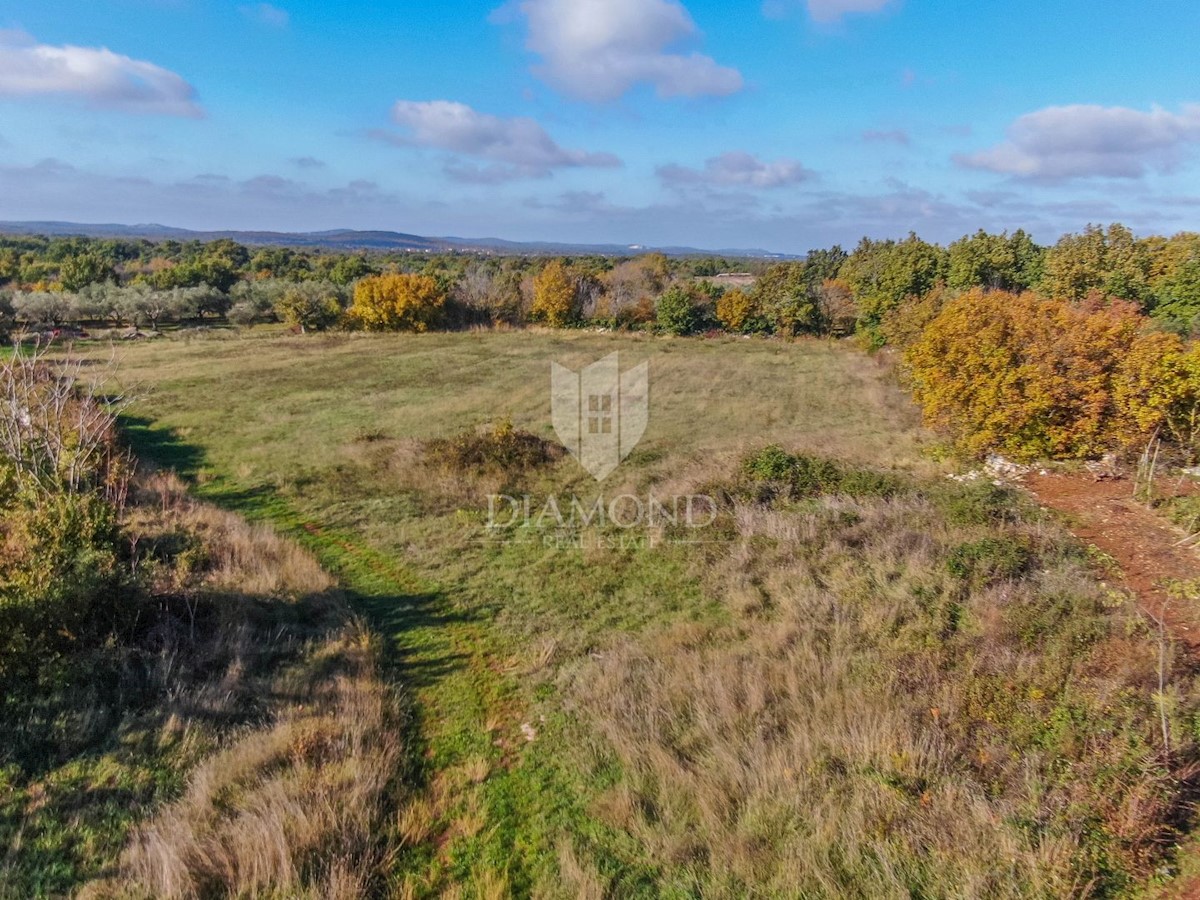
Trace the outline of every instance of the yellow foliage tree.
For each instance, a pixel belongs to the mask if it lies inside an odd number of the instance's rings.
[[[1121,418],[1122,436],[1130,443],[1139,443],[1158,435],[1172,439],[1193,454],[1200,438],[1200,344],[1185,345],[1180,338],[1172,334],[1153,332],[1138,336],[1118,368],[1114,384],[1114,399]]]
[[[437,322],[446,301],[446,294],[436,279],[426,275],[406,274],[385,274],[361,279],[355,287],[353,304],[349,312],[350,316],[367,330],[376,331],[403,330],[423,333]]]
[[[534,294],[531,309],[532,316],[545,322],[553,327],[563,327],[574,318],[576,302],[576,281],[567,267],[562,261],[556,259],[546,265],[534,279]]]
[[[1019,295],[974,290],[949,302],[905,354],[914,390],[930,423],[954,431],[963,449],[974,454],[994,449],[1018,458],[1086,458],[1109,450],[1119,440],[1118,412],[1114,397],[1116,372],[1144,321],[1132,304],[1116,301],[1109,304],[1074,304],[1029,293]]]
[[[758,312],[757,304],[752,296],[738,288],[734,288],[727,291],[716,301],[716,317],[725,329],[732,332],[741,332],[746,330]]]

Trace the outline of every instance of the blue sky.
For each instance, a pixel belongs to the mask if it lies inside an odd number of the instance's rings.
[[[58,219],[244,229],[381,228],[425,234],[773,249],[788,252],[914,231],[945,242],[975,228],[1028,228],[1043,242],[1093,221],[1122,220],[1141,233],[1195,229],[1200,209],[1200,4],[1178,0],[1132,3],[1032,0],[970,4],[914,0],[523,0],[462,3],[166,0],[5,0],[0,9],[0,219]]]

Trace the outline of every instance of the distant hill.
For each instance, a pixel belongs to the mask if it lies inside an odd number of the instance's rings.
[[[361,231],[345,229],[299,233],[260,231],[196,231],[155,224],[90,224],[49,221],[27,221],[23,222],[0,222],[0,233],[12,235],[81,236],[89,237],[188,241],[192,240],[209,241],[225,238],[250,246],[280,246],[329,249],[425,252],[461,252],[542,255],[598,255],[621,256],[651,252],[658,252],[672,256],[719,256],[744,258],[789,259],[798,257],[757,249],[727,249],[705,250],[688,247],[659,247],[643,245],[597,244],[577,244],[554,242],[517,242],[494,238],[431,237],[388,231]]]

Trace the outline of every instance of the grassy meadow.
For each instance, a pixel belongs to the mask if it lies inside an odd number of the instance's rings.
[[[1090,556],[1039,511],[1005,489],[954,483],[885,360],[837,343],[525,332],[376,336],[243,333],[119,346],[117,381],[137,398],[125,426],[142,459],[177,469],[198,496],[271,526],[306,547],[341,584],[350,605],[382,640],[381,665],[410,709],[395,770],[405,798],[383,825],[391,850],[378,861],[389,891],[401,896],[679,897],[694,896],[1042,896],[1123,894],[1171,871],[1170,847],[1189,814],[1180,767],[1195,756],[1195,684],[1177,671],[1157,701],[1159,649],[1127,600],[1106,587]],[[624,369],[650,361],[650,425],[634,453],[603,485],[604,495],[706,493],[718,498],[719,514],[703,543],[598,541],[547,547],[538,528],[498,538],[485,528],[488,493],[597,496],[597,483],[561,452],[521,462],[458,452],[510,424],[550,448],[549,363],[579,368],[617,349]],[[206,797],[202,775],[140,840],[197,842],[177,821]]]

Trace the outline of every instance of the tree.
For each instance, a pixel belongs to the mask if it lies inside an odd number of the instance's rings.
[[[105,259],[94,253],[87,253],[71,257],[64,261],[60,269],[60,278],[64,291],[76,292],[92,284],[115,280],[116,276],[112,267]]]
[[[350,285],[359,279],[376,273],[375,267],[370,264],[364,256],[340,256],[329,270],[328,277],[333,283],[344,287]]]
[[[833,278],[826,278],[817,290],[818,314],[825,330],[834,335],[843,336],[853,332],[859,313],[858,307],[850,287],[845,281]]]
[[[1144,320],[1133,304],[1116,300],[1107,304],[1074,303],[1040,297],[1032,293],[1017,295],[975,289],[949,302],[905,354],[915,393],[930,423],[952,430],[964,450],[975,453],[997,450],[1021,458],[1051,457],[1086,458],[1109,450],[1118,439],[1118,411],[1114,395],[1116,373]]]
[[[356,284],[353,304],[349,312],[351,317],[369,331],[403,330],[417,332],[425,332],[439,321],[446,299],[446,292],[436,279],[427,275],[405,274],[385,274],[362,279]]]
[[[67,297],[61,293],[45,292],[17,292],[13,298],[13,306],[17,320],[40,326],[58,326],[67,321],[70,311],[70,303]]]
[[[864,238],[842,267],[842,276],[851,287],[860,310],[860,327],[869,332],[874,332],[885,315],[909,298],[922,296],[946,277],[947,255],[943,249],[911,234],[903,241],[874,241]]]
[[[739,288],[728,289],[716,302],[716,318],[725,330],[733,332],[747,333],[766,330],[766,325],[752,296]]]
[[[1106,230],[1091,224],[1081,234],[1064,235],[1046,255],[1041,291],[1050,296],[1073,300],[1080,300],[1097,291],[1113,297],[1134,301],[1144,305],[1151,299],[1150,283],[1152,260],[1149,245],[1136,239],[1127,227],[1114,223]]]
[[[659,297],[656,306],[656,322],[660,330],[677,335],[689,335],[701,330],[705,323],[705,316],[701,304],[700,292],[693,288],[687,288],[681,285],[677,285],[670,288]]]
[[[154,291],[146,285],[131,285],[120,290],[114,300],[114,307],[119,317],[135,325],[148,323],[156,333],[161,320],[170,316],[177,316],[182,312],[177,291]]]
[[[1149,332],[1138,335],[1120,362],[1114,382],[1114,398],[1121,420],[1118,427],[1129,444],[1142,444],[1156,435],[1171,438],[1194,457],[1200,442],[1200,344],[1185,345],[1177,335],[1159,332]]]
[[[805,332],[814,334],[819,330],[820,324],[816,297],[810,291],[803,263],[779,263],[771,266],[756,283],[752,291],[752,299],[771,330],[779,334],[794,335]]]
[[[809,287],[810,294],[815,294],[826,281],[838,278],[847,259],[848,255],[840,245],[835,245],[831,248],[812,250],[806,256],[804,263],[804,278]]]
[[[290,286],[282,294],[275,306],[276,312],[285,323],[299,328],[301,332],[323,330],[337,323],[344,311],[341,293],[337,286],[329,282],[307,281]]]
[[[561,328],[571,322],[577,315],[576,294],[576,280],[562,260],[555,259],[548,263],[534,279],[534,295],[531,313],[534,318],[542,320],[552,327]]]
[[[276,315],[275,307],[289,286],[287,282],[273,279],[251,281],[242,281],[235,285],[230,294],[231,306],[227,314],[230,321],[239,326],[248,326],[261,322],[274,320]]]
[[[1200,323],[1200,258],[1185,261],[1157,284],[1153,317],[1162,321],[1175,330],[1191,334]]]

